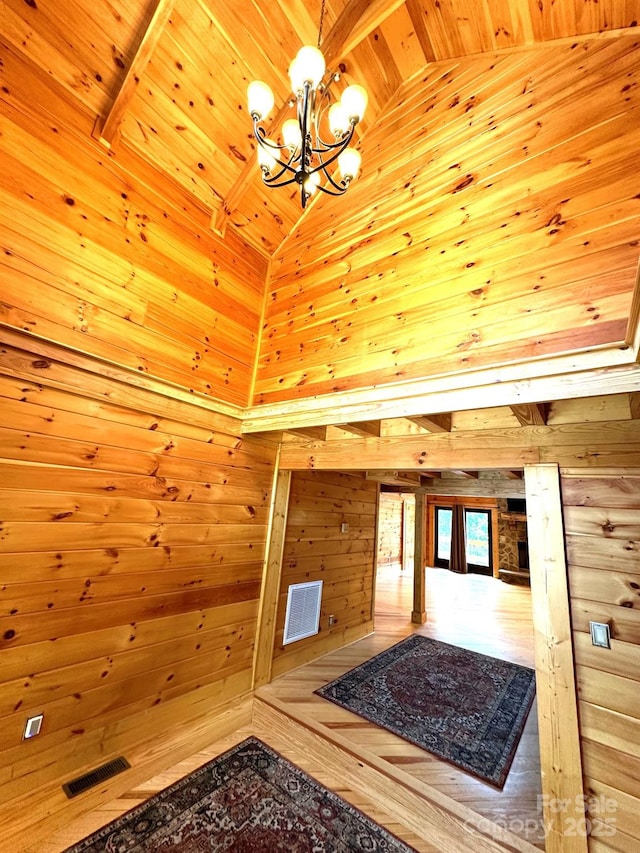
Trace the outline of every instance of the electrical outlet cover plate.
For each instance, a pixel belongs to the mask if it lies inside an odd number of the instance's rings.
[[[610,640],[610,629],[609,624],[590,621],[590,629],[592,644],[599,647],[607,648],[607,649],[611,647]]]
[[[43,719],[43,713],[35,716],[28,718],[24,729],[23,739],[29,739],[39,734],[41,730]]]

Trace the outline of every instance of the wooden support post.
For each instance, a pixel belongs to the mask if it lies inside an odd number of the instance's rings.
[[[272,496],[271,509],[263,574],[254,658],[253,681],[253,689],[268,683],[271,679],[276,623],[276,619],[288,509],[291,480],[291,471],[282,471],[278,469],[279,455],[278,451]]]
[[[376,512],[375,519],[374,544],[372,586],[370,619],[376,630],[374,622],[375,618],[376,592],[377,586],[379,548],[380,526],[380,521],[381,509],[380,505],[381,489],[378,483],[376,493]]]
[[[414,577],[414,593],[413,610],[411,616],[411,621],[416,624],[424,624],[426,620],[425,575],[425,550],[424,546],[425,514],[425,496],[421,493],[416,493],[415,521]]]
[[[524,466],[530,548],[530,568],[536,663],[536,676],[542,775],[543,808],[546,831],[546,853],[587,853],[587,837],[579,828],[584,826],[584,799],[574,662],[558,466],[554,464]]]

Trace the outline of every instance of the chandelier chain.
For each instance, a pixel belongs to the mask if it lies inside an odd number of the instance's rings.
[[[322,0],[321,7],[319,27],[317,47],[320,48],[321,41],[323,28],[325,8],[325,0]]]

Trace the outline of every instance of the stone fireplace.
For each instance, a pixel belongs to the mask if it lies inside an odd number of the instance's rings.
[[[499,548],[499,574],[501,579],[508,581],[517,581],[528,582],[529,576],[529,564],[526,513],[509,511],[506,499],[499,499],[497,503]]]

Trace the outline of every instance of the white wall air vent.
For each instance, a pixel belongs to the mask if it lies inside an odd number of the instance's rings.
[[[319,630],[319,623],[323,582],[321,580],[289,585],[288,592],[283,645],[317,634]]]

